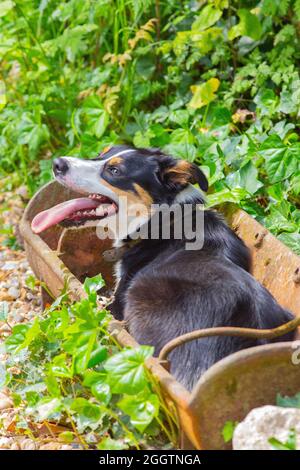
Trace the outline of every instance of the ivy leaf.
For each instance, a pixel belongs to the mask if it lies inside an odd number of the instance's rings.
[[[70,369],[67,365],[67,358],[66,354],[61,354],[59,355],[54,357],[53,361],[52,362],[49,366],[50,369],[54,376],[58,377],[67,378],[72,378],[72,374]]]
[[[14,2],[10,0],[5,0],[7,1],[2,1],[0,4],[0,17],[4,17],[6,14],[12,10],[14,6]]]
[[[234,431],[238,423],[239,422],[227,421],[224,426],[222,430],[222,436],[225,443],[229,442],[232,440]]]
[[[108,125],[109,121],[109,115],[105,109],[104,109],[101,101],[97,95],[91,95],[85,100],[84,104],[83,109],[87,118],[88,132],[94,134],[98,139],[102,137]]]
[[[222,11],[220,9],[216,8],[212,5],[206,5],[200,12],[200,13],[192,25],[192,29],[195,30],[202,31],[208,28],[213,25],[220,19],[222,15]]]
[[[7,338],[5,342],[6,350],[11,353],[14,353],[20,346],[24,341],[25,339],[26,333],[30,326],[29,324],[18,324],[20,325],[15,325],[12,330],[12,334]]]
[[[238,188],[230,189],[226,188],[212,194],[207,195],[207,203],[209,207],[213,207],[217,205],[220,205],[226,202],[230,202],[238,204],[241,201],[245,198],[246,198],[248,194],[246,190],[242,188]]]
[[[59,433],[58,437],[62,440],[67,443],[69,443],[73,442],[74,438],[74,433],[70,431],[66,431]]]
[[[289,433],[288,438],[286,442],[282,442],[276,438],[275,437],[271,437],[268,441],[273,447],[274,448],[278,450],[297,450],[297,437],[296,433],[294,429],[291,429]]]
[[[19,352],[20,350],[25,348],[29,346],[41,332],[39,322],[38,316],[34,321],[29,327],[25,333],[24,339],[22,343],[18,346],[15,352]]]
[[[142,346],[132,349],[126,349],[108,359],[104,365],[104,369],[108,372],[108,382],[110,385],[113,393],[118,393],[135,394],[147,387],[146,373],[144,367],[145,360],[153,354],[153,347],[147,346]]]
[[[96,292],[105,286],[105,282],[101,275],[102,274],[100,274],[96,276],[91,278],[86,278],[83,285],[86,292],[89,294],[93,292]]]
[[[99,422],[103,415],[101,408],[97,405],[90,402],[84,398],[77,398],[72,401],[70,408],[70,410],[74,413],[74,417],[77,423],[79,433],[83,432],[88,426],[92,429],[95,429],[99,423]]]
[[[87,368],[91,368],[94,367],[105,360],[107,357],[107,348],[104,346],[100,346],[93,350],[90,356],[90,358],[87,365]]]
[[[209,104],[211,102],[216,98],[215,92],[219,89],[220,81],[216,78],[211,78],[206,82],[200,85],[191,85],[191,89],[193,96],[189,103],[189,107],[194,109],[198,109]]]
[[[283,233],[278,236],[278,239],[287,246],[293,251],[297,254],[300,255],[300,233]]]
[[[252,14],[249,10],[245,9],[238,10],[238,15],[240,19],[240,22],[229,30],[228,35],[229,40],[233,40],[240,36],[246,36],[251,38],[255,40],[259,40],[262,34],[262,30],[261,25],[256,15]]]
[[[129,447],[123,440],[119,439],[113,439],[109,437],[105,437],[107,438],[102,439],[100,443],[97,445],[97,449],[100,450],[121,450],[128,449]]]
[[[278,97],[277,97],[272,89],[262,88],[257,94],[254,99],[254,100],[261,115],[265,115],[270,116],[276,111],[278,104]]]
[[[263,156],[265,160],[265,166],[270,182],[273,184],[283,180],[296,173],[300,165],[300,148],[299,144],[294,144],[293,146],[287,147],[277,135],[270,135],[263,143],[258,153]]]
[[[91,391],[95,398],[102,404],[106,406],[110,401],[111,397],[111,393],[110,388],[108,384],[104,382],[99,381],[95,383],[91,386]]]
[[[125,396],[116,404],[120,409],[129,416],[132,424],[135,428],[141,432],[143,432],[152,421],[158,414],[159,408],[159,400],[157,395],[151,394],[145,397],[143,396]]]
[[[290,149],[283,149],[275,152],[273,156],[268,156],[264,153],[265,161],[265,166],[267,173],[269,177],[270,183],[274,184],[287,178],[297,171],[299,166],[298,160]]]
[[[46,374],[45,379],[45,383],[47,387],[49,394],[54,397],[59,397],[61,394],[59,385],[56,378],[53,373],[50,367],[48,371]]]
[[[249,194],[253,194],[257,192],[263,186],[262,182],[258,180],[258,172],[257,168],[253,165],[252,161],[249,161],[243,165],[239,171],[232,173],[226,178],[226,183],[229,184],[232,188],[236,186],[246,190]]]
[[[40,400],[32,407],[28,407],[26,411],[30,414],[33,413],[37,413],[39,421],[43,421],[54,416],[61,411],[62,407],[62,403],[60,399],[58,398],[44,398]]]
[[[271,205],[270,209],[270,213],[265,219],[265,224],[267,228],[277,234],[281,232],[293,232],[297,231],[297,223],[293,221],[291,210],[291,205],[286,202],[288,201],[282,200],[279,204],[275,204]]]

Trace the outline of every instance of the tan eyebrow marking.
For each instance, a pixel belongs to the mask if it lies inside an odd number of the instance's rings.
[[[109,164],[107,165],[116,165],[120,164],[123,160],[122,158],[117,156],[113,156],[113,157],[109,159],[107,163]]]

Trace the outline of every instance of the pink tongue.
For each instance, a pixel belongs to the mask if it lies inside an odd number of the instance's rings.
[[[36,215],[32,221],[31,226],[34,233],[39,233],[54,225],[55,225],[62,221],[75,212],[79,210],[88,210],[97,208],[99,205],[99,200],[98,202],[89,198],[80,198],[76,199],[73,199],[62,203],[55,206]]]

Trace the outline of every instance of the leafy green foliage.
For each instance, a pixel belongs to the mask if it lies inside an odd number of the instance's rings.
[[[279,450],[297,450],[297,437],[296,433],[294,429],[291,429],[287,441],[283,443],[275,437],[271,437],[268,441],[273,447],[274,449]]]
[[[23,429],[32,421],[41,422],[45,421],[60,422],[71,429],[60,438],[68,442],[75,440],[83,446],[102,449],[140,448],[145,445],[150,445],[154,438],[157,446],[176,445],[177,435],[177,426],[176,419],[167,408],[156,381],[145,368],[145,361],[152,355],[153,349],[147,345],[132,349],[121,349],[110,335],[107,328],[111,318],[110,313],[97,307],[96,291],[105,284],[100,275],[85,281],[84,286],[88,297],[78,302],[70,303],[65,293],[42,314],[31,323],[14,325],[10,336],[4,341],[8,356],[6,364],[0,366],[0,388],[7,386],[10,390],[15,402],[19,407],[19,418]],[[0,312],[1,320],[5,321],[7,315],[5,303]]]
[[[89,0],[82,2],[78,0],[60,1],[2,1],[0,12],[0,55],[2,64],[0,82],[0,173],[9,177],[10,185],[25,181],[32,193],[51,178],[51,159],[58,155],[73,155],[90,158],[108,145],[118,142],[133,143],[137,146],[158,146],[176,157],[193,161],[202,166],[210,181],[209,204],[217,205],[233,201],[263,223],[286,244],[299,253],[300,148],[299,133],[300,90],[299,61],[299,26],[300,0],[246,0],[194,2],[192,9],[189,0],[164,2],[158,1]]]
[[[227,443],[231,441],[232,440],[234,431],[238,423],[239,422],[227,421],[224,426],[222,430],[222,436],[225,443]]]

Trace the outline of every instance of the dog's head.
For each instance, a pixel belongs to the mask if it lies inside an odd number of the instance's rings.
[[[98,220],[117,214],[121,199],[126,199],[127,210],[132,217],[135,213],[143,222],[150,216],[152,204],[172,204],[196,182],[204,192],[208,189],[207,179],[197,165],[183,160],[178,160],[164,154],[158,150],[149,150],[123,146],[114,146],[94,159],[86,160],[70,157],[63,157],[55,159],[53,163],[53,169],[55,177],[59,183],[70,188],[86,197],[75,199],[58,205],[36,216],[32,223],[33,230],[38,233],[55,224],[60,223],[69,226],[96,225]]]

